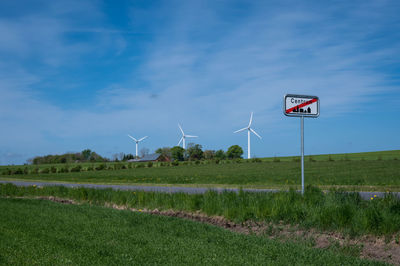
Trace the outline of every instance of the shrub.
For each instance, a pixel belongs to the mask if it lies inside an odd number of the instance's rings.
[[[332,155],[329,155],[328,160],[329,161],[334,161],[334,159],[330,156]]]
[[[276,157],[274,157],[273,162],[280,162],[280,159]]]
[[[39,173],[39,169],[40,168],[36,167],[31,170],[31,174],[38,174]]]
[[[251,161],[253,163],[260,163],[263,161],[259,158],[252,158]]]
[[[122,169],[126,169],[129,168],[125,165],[122,165],[121,168]]]
[[[53,173],[57,173],[57,168],[55,166],[51,166],[50,168],[50,172]]]
[[[10,175],[11,174],[11,170],[7,168],[4,170],[3,170],[2,174],[5,175]]]
[[[195,165],[199,165],[201,162],[202,161],[196,160],[195,163]]]
[[[23,170],[20,168],[19,168],[13,172],[15,173],[13,174],[23,174]]]
[[[50,171],[50,169],[49,168],[45,168],[41,170],[40,173],[48,174]]]
[[[292,161],[295,162],[300,162],[301,161],[300,157],[293,157]]]
[[[80,165],[78,165],[76,166],[72,168],[71,167],[71,172],[80,172],[82,168],[82,166]]]
[[[99,171],[102,170],[106,169],[106,164],[102,163],[103,164],[98,165],[95,169]]]
[[[93,166],[89,166],[87,169],[87,171],[93,171],[94,169],[94,167]]]
[[[310,162],[316,162],[316,160],[311,157],[313,156],[310,156],[309,159]]]
[[[69,168],[66,166],[62,167],[61,167],[59,171],[61,173],[68,173],[69,172]]]
[[[139,163],[135,165],[135,168],[143,168],[146,166],[142,163]]]
[[[153,162],[149,161],[148,163],[147,161],[147,167],[149,168],[153,167]]]
[[[220,162],[219,158],[218,160],[217,158],[215,161],[216,164],[219,164]]]
[[[173,166],[178,166],[179,164],[179,162],[177,161],[172,161],[171,164]]]

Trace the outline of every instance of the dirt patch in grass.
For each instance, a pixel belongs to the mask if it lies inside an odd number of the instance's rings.
[[[323,232],[313,229],[304,229],[297,226],[289,225],[281,223],[278,224],[272,223],[249,221],[242,223],[236,223],[221,216],[208,216],[204,213],[198,212],[193,213],[189,212],[172,210],[144,209],[140,209],[130,208],[113,204],[106,204],[106,207],[122,210],[127,210],[157,215],[181,218],[199,222],[205,223],[224,228],[231,231],[243,234],[252,234],[266,237],[280,241],[290,241],[300,243],[317,248],[335,250],[348,255],[363,258],[382,261],[400,266],[400,232],[396,236],[388,237],[380,237],[369,235],[358,237],[351,237],[335,232]],[[37,197],[41,199],[49,200],[64,204],[80,204],[72,200],[59,198],[50,196],[52,197]]]

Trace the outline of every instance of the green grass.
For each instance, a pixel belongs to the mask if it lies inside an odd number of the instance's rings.
[[[108,168],[117,169],[123,166],[128,169],[91,171],[84,171],[91,165],[82,163],[82,171],[76,172],[8,175],[0,175],[3,180],[18,180],[53,181],[79,183],[135,184],[174,185],[189,185],[200,186],[204,185],[232,187],[285,188],[293,187],[298,189],[300,185],[300,163],[297,157],[282,157],[278,158],[263,158],[260,163],[247,160],[231,161],[222,161],[217,164],[211,161],[195,162],[184,162],[177,166],[163,166],[159,163],[155,163],[152,167],[146,167],[146,164],[119,164],[111,163],[105,166]],[[400,191],[400,151],[387,151],[383,152],[334,155],[322,155],[306,157],[305,162],[305,169],[306,183],[323,188],[334,187],[345,187],[350,190],[361,190]],[[27,171],[29,172],[36,166],[27,166]],[[66,167],[62,165],[54,165],[55,168]],[[7,167],[0,167],[0,174],[3,170]],[[14,169],[19,168],[24,169],[20,166],[14,166]],[[43,168],[49,168],[52,166],[39,166]],[[76,165],[70,165],[69,168],[76,167]],[[94,164],[93,168],[98,167]]]
[[[303,245],[278,242],[261,237],[236,234],[216,227],[175,218],[155,216],[141,213],[135,213],[85,205],[64,205],[42,200],[14,199],[0,199],[0,263],[4,265],[119,265],[133,264],[138,265],[158,264],[185,265],[201,264],[208,265],[359,265],[378,265],[379,263],[346,256],[327,250],[309,248]]]
[[[54,196],[62,198],[66,198],[101,206],[108,204],[114,204],[138,209],[142,208],[166,210],[170,209],[194,212],[199,211],[208,215],[214,215],[223,216],[229,220],[237,222],[243,222],[248,220],[299,225],[303,228],[314,228],[324,231],[335,231],[353,236],[366,234],[383,235],[390,237],[400,232],[400,200],[394,196],[388,194],[382,199],[377,198],[367,201],[361,199],[358,193],[345,193],[338,191],[325,193],[315,187],[307,187],[304,197],[295,191],[272,193],[257,193],[240,191],[239,193],[229,192],[218,193],[214,191],[209,191],[204,194],[166,193],[135,191],[116,191],[109,189],[72,188],[60,187],[20,187],[10,184],[0,184],[0,196],[6,197],[27,196]]]

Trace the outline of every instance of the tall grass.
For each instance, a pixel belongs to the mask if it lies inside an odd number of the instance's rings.
[[[295,265],[385,265],[382,263],[364,260],[348,256],[343,252],[335,252],[331,250],[315,249],[305,245],[287,242],[284,243],[259,236],[238,234],[213,226],[171,217],[163,217],[125,211],[120,211],[86,205],[63,205],[41,200],[19,199],[0,199],[0,265],[7,265]]]
[[[368,201],[362,200],[358,193],[347,193],[333,190],[326,193],[315,187],[307,187],[304,196],[294,191],[273,193],[260,193],[239,191],[239,193],[226,191],[221,193],[209,191],[204,194],[167,193],[135,191],[117,191],[110,189],[68,188],[60,186],[52,187],[20,187],[10,184],[0,184],[0,196],[4,197],[33,196],[52,196],[71,199],[81,202],[88,202],[92,204],[102,206],[108,203],[126,206],[130,208],[165,209],[183,210],[191,212],[200,211],[208,215],[219,215],[236,222],[243,222],[249,220],[291,224],[309,228],[316,228],[321,230],[338,231],[352,235],[374,234],[379,235],[392,235],[400,231],[400,200],[389,193],[383,198],[374,198]]]

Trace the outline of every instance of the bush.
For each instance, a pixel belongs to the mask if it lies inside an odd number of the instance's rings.
[[[13,174],[23,174],[23,170],[20,168],[19,168],[13,172],[15,173]]]
[[[276,157],[274,157],[273,162],[280,162],[280,159]]]
[[[309,159],[310,162],[316,162],[316,160],[311,157],[313,156],[310,156]]]
[[[68,173],[69,172],[69,168],[66,166],[62,167],[61,167],[59,171],[61,173]]]
[[[40,168],[36,167],[31,170],[31,174],[38,174],[39,173],[39,169]]]
[[[71,172],[80,172],[82,168],[82,166],[80,165],[78,165],[76,166],[72,168],[71,167]]]
[[[106,169],[106,164],[102,163],[103,164],[98,165],[95,169],[98,171]]]
[[[11,170],[7,168],[1,172],[3,173],[1,174],[6,175],[11,175]]]
[[[259,158],[252,158],[251,161],[253,163],[260,163],[263,161]]]
[[[40,173],[47,174],[51,171],[50,170],[49,168],[45,168],[41,170]]]
[[[217,158],[215,161],[216,164],[219,164],[220,162],[219,158],[218,160]]]
[[[57,173],[57,168],[55,166],[51,166],[50,168],[50,172],[53,173]]]
[[[148,163],[147,161],[147,167],[149,168],[153,167],[153,162],[149,161]]]
[[[172,161],[171,164],[173,166],[178,166],[179,164],[179,162],[177,161]]]
[[[142,163],[139,163],[135,165],[135,168],[143,168],[146,166]]]
[[[334,161],[334,159],[330,156],[332,155],[329,155],[328,160],[329,161]]]

